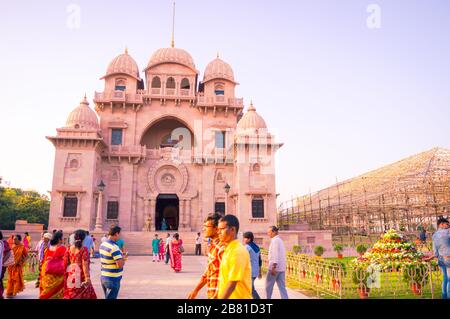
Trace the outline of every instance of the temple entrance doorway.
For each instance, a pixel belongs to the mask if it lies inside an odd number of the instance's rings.
[[[157,198],[155,210],[155,229],[158,231],[169,231],[178,230],[179,220],[179,200],[177,194],[160,194]]]

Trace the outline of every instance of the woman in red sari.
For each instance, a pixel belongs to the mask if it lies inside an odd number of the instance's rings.
[[[179,237],[179,233],[175,233],[169,245],[169,251],[170,257],[171,267],[177,272],[181,271],[182,267],[182,251],[180,251],[180,247],[182,247],[182,241]]]
[[[67,249],[63,244],[63,233],[59,231],[54,234],[50,243],[51,246],[47,250],[45,254],[41,272],[40,292],[39,299],[62,299],[64,290],[64,276],[65,272],[64,263],[64,257]]]
[[[97,297],[90,279],[90,255],[87,248],[83,246],[83,242],[86,236],[86,232],[82,230],[77,230],[74,235],[74,243],[66,252],[64,259],[64,263],[66,271],[64,283],[64,299],[97,299]]]

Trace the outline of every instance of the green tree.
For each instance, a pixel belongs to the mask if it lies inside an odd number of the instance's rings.
[[[34,191],[25,191],[15,188],[8,188],[0,187],[0,229],[14,229],[16,220],[20,219],[25,220],[30,223],[39,223],[44,224],[46,228],[48,225],[48,221],[50,202],[47,196]]]

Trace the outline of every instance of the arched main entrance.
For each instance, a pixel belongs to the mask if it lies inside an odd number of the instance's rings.
[[[155,213],[155,229],[159,231],[170,230],[178,230],[179,220],[179,200],[177,194],[160,194],[157,198],[156,202]]]
[[[174,147],[174,146],[188,150],[195,146],[195,141],[193,133],[188,126],[179,119],[171,116],[167,116],[151,124],[146,130],[141,139],[140,144],[146,146],[147,149],[157,149],[165,147]]]

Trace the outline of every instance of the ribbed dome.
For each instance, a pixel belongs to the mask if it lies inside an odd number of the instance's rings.
[[[96,114],[89,106],[89,104],[85,96],[83,100],[81,101],[79,106],[72,111],[69,115],[66,122],[66,128],[73,128],[91,130],[98,130],[99,126],[98,119]]]
[[[234,74],[232,69],[230,65],[224,61],[219,58],[216,58],[208,64],[205,70],[203,82],[206,82],[213,79],[225,79],[234,82]]]
[[[157,50],[151,57],[147,67],[148,68],[161,64],[166,63],[177,63],[188,67],[197,73],[193,59],[190,54],[186,51],[182,49],[170,47],[171,48],[162,48]]]
[[[244,132],[253,131],[257,131],[260,129],[268,129],[264,120],[256,111],[256,110],[251,102],[249,109],[248,107],[248,110],[240,120],[237,125],[238,131]]]
[[[106,75],[102,77],[102,79],[109,75],[120,74],[126,74],[131,76],[140,81],[138,65],[135,60],[128,54],[128,50],[125,50],[125,53],[119,55],[111,61],[107,69]]]

